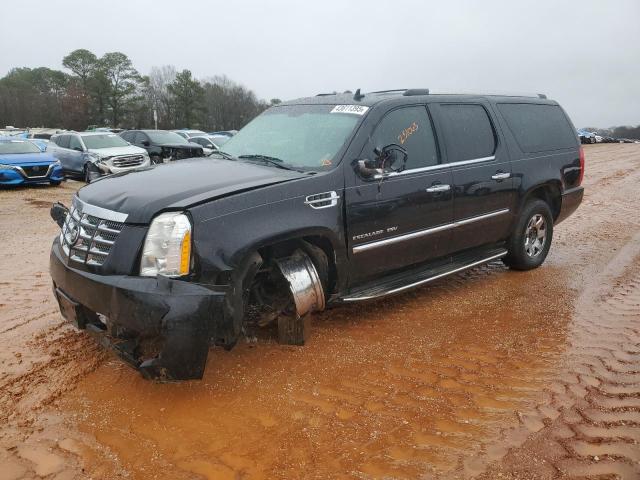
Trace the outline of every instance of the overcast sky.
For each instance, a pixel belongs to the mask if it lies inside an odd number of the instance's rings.
[[[538,0],[534,2],[507,0],[462,1],[349,0],[236,0],[228,1],[113,0],[92,3],[85,0],[31,0],[6,2],[0,16],[0,76],[17,66],[62,68],[60,59],[75,48],[86,48],[99,55],[112,51],[126,52],[141,73],[148,73],[151,67],[170,64],[191,70],[198,78],[224,74],[254,90],[259,97],[288,99],[330,91],[428,87],[443,90],[529,92],[542,92],[561,103],[578,126],[640,125],[640,0]]]

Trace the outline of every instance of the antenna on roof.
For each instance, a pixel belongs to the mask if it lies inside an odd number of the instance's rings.
[[[362,94],[361,93],[360,88],[358,88],[355,93],[353,99],[357,101],[361,100],[366,95]]]

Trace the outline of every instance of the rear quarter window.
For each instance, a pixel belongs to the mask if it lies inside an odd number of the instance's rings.
[[[556,105],[501,103],[498,108],[521,149],[524,153],[535,153],[577,147],[577,142],[573,130],[562,109]]]

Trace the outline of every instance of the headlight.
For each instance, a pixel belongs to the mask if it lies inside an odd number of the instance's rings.
[[[88,153],[87,156],[90,161],[94,163],[98,163],[104,160],[103,159],[102,157],[95,153]]]
[[[51,164],[53,168],[57,167],[61,167],[61,162],[58,160],[57,160]]]
[[[191,224],[186,214],[175,212],[167,212],[159,215],[153,220],[146,236],[141,259],[140,270],[140,276],[156,276],[160,274],[171,277],[183,276],[189,274],[191,253]]]
[[[8,165],[0,164],[0,169],[9,169],[13,170],[15,167],[11,165]]]

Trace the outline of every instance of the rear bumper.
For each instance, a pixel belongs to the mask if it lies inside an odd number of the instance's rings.
[[[97,337],[103,345],[112,349],[123,359],[136,368],[147,378],[162,380],[181,380],[202,378],[209,348],[209,340],[215,332],[215,319],[223,315],[222,310],[225,295],[188,282],[164,278],[149,278],[118,275],[98,275],[72,268],[57,239],[53,243],[50,259],[50,270],[56,298],[63,316],[74,323],[79,329],[86,329]]]
[[[578,207],[582,201],[584,193],[584,188],[581,186],[571,189],[567,190],[562,194],[561,201],[561,207],[559,215],[555,222],[557,224],[564,220],[572,214]]]

